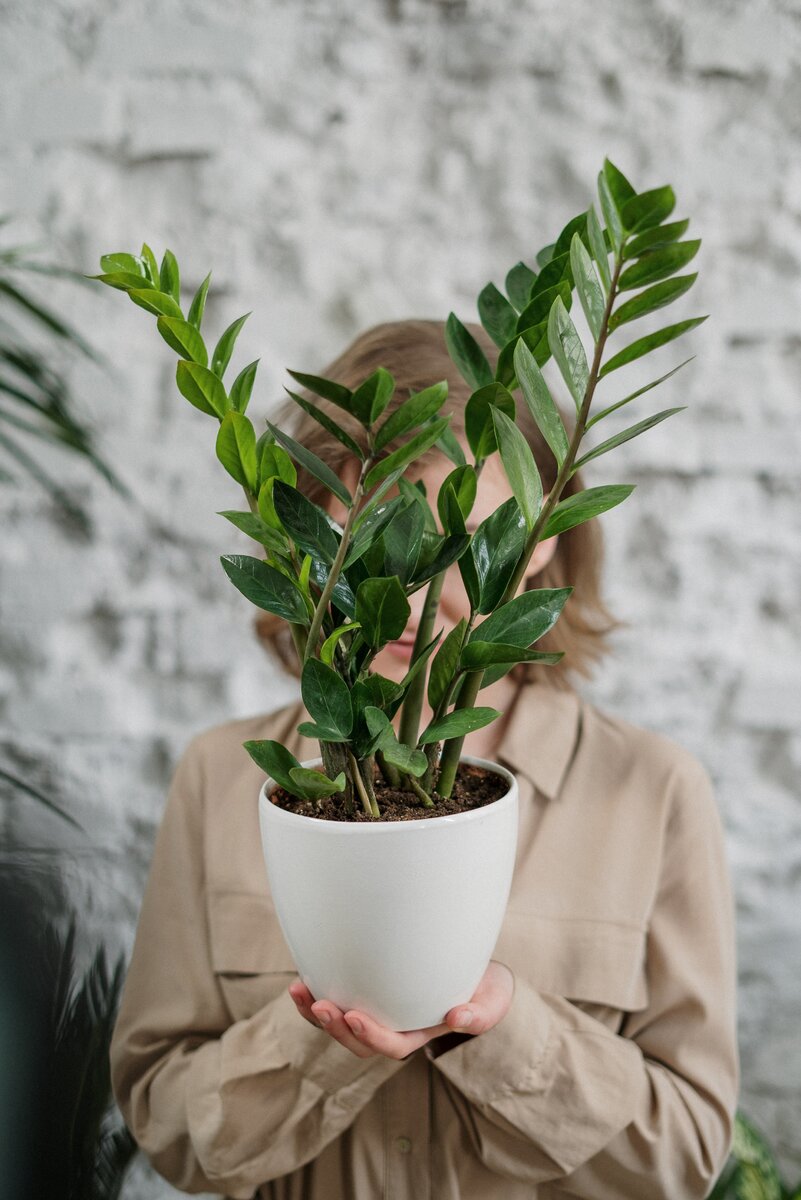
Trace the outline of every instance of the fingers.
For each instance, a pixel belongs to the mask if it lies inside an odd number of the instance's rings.
[[[362,1043],[354,1034],[345,1020],[343,1012],[329,1001],[319,1001],[314,1004],[312,1011],[328,1034],[357,1056],[361,1058],[373,1057],[374,1052],[370,1047]]]
[[[448,1026],[443,1024],[423,1029],[405,1032],[391,1031],[360,1011],[350,1010],[343,1015],[347,1024],[362,1045],[366,1046],[374,1053],[398,1060],[405,1058],[433,1038],[449,1031]]]
[[[317,1017],[311,1012],[311,1007],[315,1000],[309,989],[299,980],[295,980],[289,987],[289,992],[296,1005],[299,1012],[307,1021],[319,1028],[323,1028]]]
[[[476,1034],[482,1033],[494,1027],[506,1014],[510,1006],[514,990],[514,975],[506,965],[492,959],[469,1004],[457,1006],[446,1014],[446,1023],[448,1030]]]

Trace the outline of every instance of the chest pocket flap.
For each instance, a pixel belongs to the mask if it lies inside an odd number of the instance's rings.
[[[532,912],[508,911],[492,957],[506,963],[539,990],[573,1000],[580,1000],[628,1011],[640,1010],[649,1006],[645,959],[647,931],[633,923],[627,924],[602,919],[543,916]]]
[[[246,892],[215,892],[209,896],[209,909],[212,965],[215,972],[235,974],[253,974],[269,972],[295,972],[296,968],[282,932],[270,895]]]

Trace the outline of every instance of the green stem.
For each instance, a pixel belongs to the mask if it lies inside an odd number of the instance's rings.
[[[401,782],[400,773],[394,765],[387,762],[382,752],[379,750],[376,754],[376,759],[384,779],[389,786],[396,788],[401,787]]]
[[[422,802],[424,807],[435,808],[433,800],[417,780],[411,775],[404,776],[405,785],[416,794]]]
[[[365,787],[365,782],[360,771],[358,763],[353,754],[349,750],[348,754],[350,762],[352,778],[366,814],[371,817],[380,816],[378,812],[373,810],[370,797]]]
[[[402,705],[400,725],[398,739],[401,743],[412,747],[416,745],[426,689],[427,669],[422,669],[409,686]],[[431,580],[428,586],[425,600],[413,647],[411,662],[419,655],[432,639],[434,626],[445,576],[444,571]]]

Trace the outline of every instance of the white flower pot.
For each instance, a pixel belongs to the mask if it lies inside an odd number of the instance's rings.
[[[392,1030],[404,1031],[437,1025],[452,1007],[470,1000],[488,965],[502,925],[514,870],[518,825],[518,788],[514,776],[498,764],[467,756],[462,761],[491,769],[508,781],[508,791],[496,801],[466,813],[408,821],[342,822],[317,819],[288,811],[269,801],[275,782],[268,778],[259,793],[259,820],[268,879],[279,922],[301,978],[316,999],[328,999],[344,1011],[358,1007]],[[302,765],[318,766],[320,759]]]

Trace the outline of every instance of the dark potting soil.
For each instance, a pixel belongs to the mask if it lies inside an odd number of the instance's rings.
[[[480,808],[497,800],[508,791],[508,783],[503,777],[482,767],[462,763],[458,768],[452,794],[447,800],[433,794],[434,808],[426,807],[416,794],[388,786],[381,775],[376,773],[374,789],[382,821],[416,820],[457,814]],[[277,786],[271,795],[272,802],[286,810],[318,819],[351,822],[372,822],[379,819],[368,816],[357,797],[354,803],[354,811],[351,815],[345,811],[344,796],[340,794],[321,799],[316,807],[312,802],[293,797],[282,788]]]

